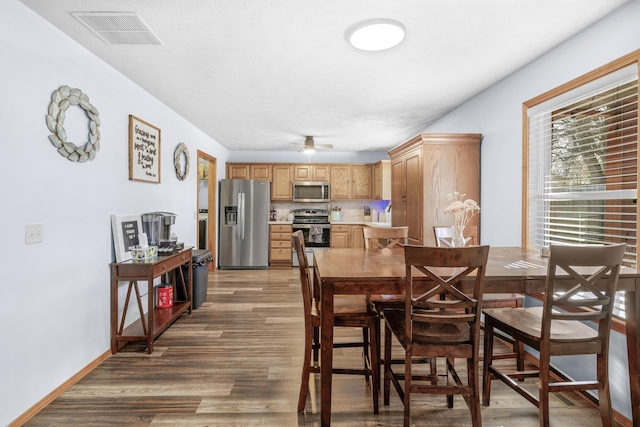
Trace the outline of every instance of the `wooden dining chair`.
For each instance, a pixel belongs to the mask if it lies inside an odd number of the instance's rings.
[[[525,298],[524,295],[516,293],[486,293],[483,297],[483,302],[482,309],[491,308],[522,307]],[[524,369],[524,348],[523,344],[509,337],[501,337],[504,339],[512,341],[512,352],[498,355],[494,355],[494,359],[517,358],[517,369]],[[451,226],[434,226],[433,228],[436,246],[441,247],[452,247],[451,241],[454,234]],[[477,226],[472,225],[470,226],[465,226],[463,233],[467,245],[478,245],[478,237]]]
[[[549,426],[549,393],[556,392],[597,389],[602,423],[605,427],[613,427],[613,419],[608,378],[608,351],[611,319],[619,273],[626,246],[622,243],[610,245],[551,246],[545,288],[543,307],[484,309],[485,325],[483,380],[483,404],[489,407],[492,379],[499,379],[530,402],[539,408],[540,426]],[[539,351],[539,369],[530,371],[510,370],[493,364],[492,350],[495,329],[501,331]],[[572,380],[552,382],[550,365],[552,356],[570,356],[584,354],[596,354],[596,381],[576,381]],[[537,377],[539,392],[537,396],[514,379]],[[607,284],[604,289],[595,282]]]
[[[365,249],[372,250],[389,250],[394,247],[401,247],[408,243],[408,226],[396,227],[374,227],[364,226],[363,231]],[[368,296],[370,300],[377,312],[382,313],[385,308],[402,308],[404,304],[404,295],[398,295],[374,294]]]
[[[453,395],[463,396],[471,412],[472,426],[481,426],[480,393],[478,369],[480,338],[480,317],[485,271],[490,246],[476,246],[457,248],[446,248],[405,246],[406,275],[405,280],[405,308],[401,310],[385,310],[384,379],[384,405],[389,404],[391,382],[404,404],[404,426],[410,426],[411,394],[420,393],[447,395],[447,407],[453,407]],[[412,371],[415,358],[444,358],[446,362],[446,382],[438,375],[418,375]],[[396,338],[404,349],[405,357],[404,372],[395,372],[393,364],[387,363],[392,357],[392,337]],[[455,359],[466,359],[466,381],[456,372]],[[459,289],[459,283],[463,280],[472,280],[474,292],[466,294]],[[442,272],[453,270],[454,274],[441,276]]]
[[[335,327],[362,328],[364,341],[357,343],[334,343],[334,348],[347,347],[363,347],[364,365],[363,369],[347,368],[333,368],[333,374],[359,374],[372,379],[371,383],[373,398],[373,406],[375,415],[379,412],[379,397],[380,359],[379,354],[380,318],[377,312],[371,308],[365,296],[352,296],[343,295],[335,297],[334,302],[335,317],[334,322]],[[309,390],[309,378],[312,373],[319,373],[321,368],[316,364],[312,364],[312,354],[320,345],[317,339],[321,325],[321,309],[319,301],[314,297],[309,265],[305,251],[304,236],[302,231],[297,231],[292,234],[292,244],[298,258],[305,319],[305,343],[302,376],[298,404],[298,412],[304,411]]]
[[[454,236],[453,230],[451,226],[434,226],[433,228],[436,245],[438,247],[453,247],[452,240]],[[463,231],[463,236],[465,239],[465,245],[478,245],[478,239],[477,226],[473,225],[466,225]]]

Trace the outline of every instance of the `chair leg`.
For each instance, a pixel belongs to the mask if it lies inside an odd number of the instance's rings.
[[[469,396],[469,408],[471,413],[472,425],[475,426],[482,426],[481,415],[480,400],[479,396],[480,386],[478,374],[478,362],[477,357],[467,359],[468,384],[472,386],[473,391],[471,396]]]
[[[305,342],[303,366],[302,373],[298,404],[298,412],[303,412],[305,407],[309,389],[309,380],[311,368],[311,359],[313,347],[313,328],[309,327],[305,332]]]
[[[446,360],[446,367],[447,385],[452,385],[450,381],[451,376],[450,373],[453,372],[454,368],[454,359],[452,358],[447,357]],[[454,404],[453,397],[453,395],[448,395],[446,396],[447,406],[449,408],[453,408]]]
[[[371,364],[371,360],[369,358],[369,351],[370,343],[369,339],[370,329],[369,327],[362,327],[363,339],[363,350],[364,368],[365,370],[370,369]],[[365,379],[368,383],[369,379],[369,374],[365,373]]]
[[[550,358],[549,354],[544,355],[541,351],[539,359],[539,376],[538,381],[539,387],[539,394],[538,398],[540,427],[549,427],[549,386],[548,388],[550,371]]]
[[[411,391],[412,383],[411,379],[412,371],[411,372],[412,365],[412,361],[406,350],[405,353],[405,366],[404,397],[403,401],[404,407],[404,427],[410,427],[410,417],[411,395]]]
[[[489,320],[485,319],[484,332],[483,376],[483,406],[490,406],[491,378],[491,374],[488,370],[492,363],[493,349],[493,326]]]
[[[379,319],[374,321],[372,327],[369,328],[370,332],[370,351],[371,357],[370,361],[372,380],[371,382],[373,391],[373,400],[374,414],[379,414],[379,400],[380,378],[380,359],[379,350],[380,346],[379,342],[380,336],[380,324]]]
[[[603,427],[614,427],[613,412],[611,405],[610,390],[608,376],[608,349],[606,348],[601,352],[603,353],[597,355],[597,376],[599,385],[598,390],[599,405]]]
[[[388,406],[390,402],[390,374],[389,370],[391,366],[391,333],[385,322],[384,352],[384,366],[383,370],[384,380],[383,403],[386,406]]]

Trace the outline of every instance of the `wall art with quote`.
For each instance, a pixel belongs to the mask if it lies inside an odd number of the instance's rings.
[[[161,137],[161,133],[160,129],[132,115],[129,115],[129,179],[136,181],[144,181],[154,183],[160,183]]]

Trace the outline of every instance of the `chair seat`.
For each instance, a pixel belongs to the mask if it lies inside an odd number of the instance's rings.
[[[514,303],[515,304],[519,302],[521,307],[521,304],[524,300],[524,295],[516,293],[484,293],[483,297],[482,308],[487,308],[514,307]]]
[[[461,343],[468,342],[469,338],[469,325],[466,323],[421,323],[415,322],[413,330],[413,341],[423,344],[432,344]],[[390,328],[399,339],[401,343],[407,342],[406,338],[406,322],[404,310],[385,310],[385,318]],[[441,314],[446,315],[455,315],[460,313],[449,311],[442,311]]]
[[[541,332],[543,312],[542,307],[532,307],[530,308],[505,308],[487,309],[483,310],[486,322],[487,317],[491,317],[493,321],[498,322],[500,326],[504,326],[507,333],[514,330],[518,331],[532,341],[541,341]],[[551,341],[565,342],[569,341],[592,340],[598,336],[597,331],[582,323],[573,321],[553,320],[551,328]]]
[[[339,318],[344,317],[357,316],[378,317],[378,313],[370,309],[366,295],[343,295],[335,297],[334,302],[334,317]],[[312,308],[312,316],[317,317],[321,316],[314,302]]]

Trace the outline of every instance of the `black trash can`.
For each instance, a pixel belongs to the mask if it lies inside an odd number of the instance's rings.
[[[192,281],[192,307],[195,309],[199,307],[207,298],[208,270],[208,264],[213,261],[211,250],[192,250],[192,257],[193,272]],[[183,274],[186,280],[188,280],[188,265],[183,265]]]

